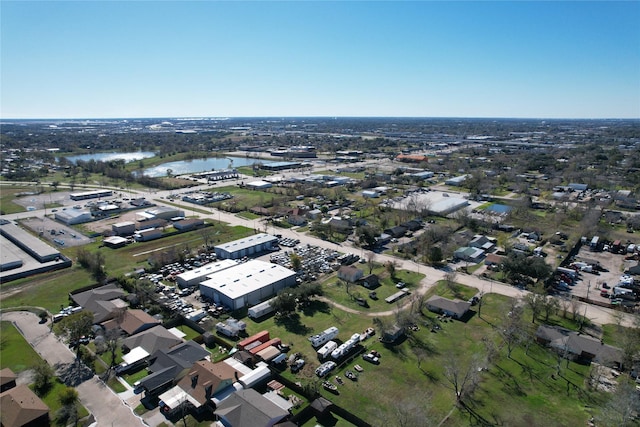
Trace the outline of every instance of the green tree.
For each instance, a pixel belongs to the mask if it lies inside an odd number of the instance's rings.
[[[385,268],[386,270],[389,274],[392,279],[395,279],[396,277],[397,270],[397,266],[395,261],[390,260],[385,263]]]
[[[72,424],[77,426],[78,420],[78,406],[79,398],[78,393],[73,387],[68,387],[63,389],[58,396],[58,401],[62,406],[58,412],[56,417],[59,423],[66,425]]]
[[[295,313],[296,307],[296,295],[289,289],[282,289],[272,301],[270,305],[274,310],[276,312],[276,316],[286,318]]]
[[[34,378],[33,376],[34,386],[34,391],[38,396],[42,396],[46,394],[49,390],[53,384],[54,376],[54,371],[52,367],[46,362],[44,360],[40,360],[37,364],[32,367]]]
[[[71,346],[76,346],[76,356],[78,360],[80,357],[80,347],[79,342],[82,337],[88,335],[91,331],[91,327],[93,323],[93,314],[89,311],[86,310],[70,315],[62,319],[57,325],[56,330],[62,336],[67,338]]]
[[[292,268],[295,272],[300,271],[302,263],[302,260],[300,256],[292,252],[290,255],[290,260]]]
[[[358,243],[363,247],[368,248],[372,248],[376,245],[377,241],[377,237],[380,233],[375,227],[368,225],[361,225],[356,230],[356,234],[358,238]]]

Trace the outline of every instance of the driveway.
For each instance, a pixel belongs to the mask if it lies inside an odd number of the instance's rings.
[[[81,402],[95,417],[97,426],[145,426],[141,419],[132,413],[132,409],[125,405],[116,394],[94,375],[93,377],[76,387]],[[50,332],[50,324],[39,324],[39,317],[30,312],[9,312],[0,315],[0,319],[12,322],[39,355],[51,365],[62,363],[66,364],[71,363],[75,360],[75,354],[70,351],[67,346],[56,338],[54,334]]]

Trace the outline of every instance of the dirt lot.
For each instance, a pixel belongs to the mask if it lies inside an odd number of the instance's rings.
[[[599,262],[600,266],[609,271],[601,272],[598,274],[584,272],[580,272],[581,278],[576,285],[572,287],[572,294],[577,296],[586,297],[588,292],[591,299],[605,299],[599,295],[602,283],[606,283],[613,288],[618,282],[625,269],[636,264],[635,260],[630,262],[624,260],[624,255],[613,254],[609,252],[591,252],[586,244],[581,249],[576,257],[575,261],[588,262],[595,261]]]
[[[130,211],[128,212],[124,212],[116,217],[109,218],[101,220],[91,222],[83,224],[85,228],[95,232],[101,233],[104,231],[112,231],[112,225],[117,223],[129,221],[136,222],[136,214],[141,211]]]

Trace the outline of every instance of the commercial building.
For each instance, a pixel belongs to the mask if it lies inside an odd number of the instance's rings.
[[[212,263],[206,264],[196,269],[186,271],[176,276],[176,282],[180,288],[186,288],[196,286],[198,285],[210,275],[218,272],[230,267],[237,265],[235,261],[228,259],[227,260],[223,260]]]
[[[238,259],[247,256],[271,250],[276,247],[278,239],[274,236],[264,233],[260,233],[255,235],[245,238],[215,246],[215,250],[216,256],[220,259]]]
[[[125,222],[120,222],[112,225],[112,231],[116,233],[119,236],[126,236],[134,234],[136,226],[134,222],[130,221],[123,221]]]
[[[12,223],[8,222],[0,225],[0,234],[41,263],[55,260],[60,256],[60,252],[23,229]]]
[[[56,220],[68,225],[73,225],[88,222],[93,220],[93,216],[90,212],[86,210],[72,209],[61,211],[55,213],[55,218]]]
[[[70,194],[70,199],[76,201],[90,199],[94,198],[109,197],[114,193],[110,190],[93,190],[95,191],[90,191]]]
[[[296,281],[296,276],[295,272],[279,265],[257,260],[253,260],[231,267],[210,275],[208,279],[200,284],[200,292],[202,296],[208,298],[233,310],[239,309],[249,305],[255,305],[273,296],[281,289],[295,285]]]
[[[162,237],[162,230],[156,229],[145,229],[147,230],[142,230],[136,233],[135,236],[135,240],[139,242],[148,241],[156,239]]]
[[[193,218],[189,219],[185,219],[178,221],[174,222],[173,226],[177,230],[185,232],[204,226],[204,222],[202,219]]]
[[[185,217],[185,212],[179,209],[165,206],[158,206],[137,214],[139,222],[140,221],[155,219],[160,219],[169,220],[176,217]]]
[[[462,183],[466,181],[467,177],[466,173],[465,175],[462,175],[448,179],[445,182],[446,185],[454,186],[458,186],[462,185]]]
[[[251,189],[258,190],[264,190],[272,187],[272,183],[263,180],[259,180],[257,181],[253,181],[246,184],[247,187]]]
[[[127,243],[127,239],[123,237],[117,236],[108,236],[110,237],[105,237],[103,240],[103,244],[107,247],[112,249],[116,249],[122,247],[124,247]]]

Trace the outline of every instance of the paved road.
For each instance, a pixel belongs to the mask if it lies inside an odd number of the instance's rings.
[[[200,217],[216,221],[220,220],[231,225],[240,225],[260,231],[281,234],[285,237],[296,238],[300,240],[302,244],[308,244],[343,252],[351,252],[365,257],[365,250],[355,247],[349,242],[345,242],[339,245],[290,229],[271,228],[259,219],[250,220],[212,208],[197,206],[200,210],[211,210],[206,214],[199,214]],[[383,263],[390,261],[397,262],[398,268],[419,272],[426,275],[415,292],[425,293],[438,281],[443,279],[446,272],[410,260],[406,260],[382,254],[376,254],[375,258],[376,262]],[[499,282],[491,281],[473,275],[459,274],[456,278],[456,282],[475,288],[486,293],[491,292],[516,298],[524,296],[527,292]],[[622,324],[626,326],[634,326],[637,316],[598,306],[580,303],[579,313],[584,314],[593,322],[597,324],[616,323],[616,316],[620,316]],[[159,205],[164,205],[167,197],[176,191],[137,191],[129,190],[129,192],[142,196]],[[13,219],[45,215],[43,210],[17,214],[5,215],[2,218]],[[194,205],[176,199],[172,205],[181,205],[186,212]],[[188,190],[206,189],[211,188],[211,184],[203,184]],[[385,311],[378,313],[359,312],[365,315],[371,314],[378,316],[383,316],[390,312]],[[246,181],[251,178],[246,177],[240,180]],[[125,192],[122,190],[114,189],[114,191]],[[230,184],[237,182],[232,180]]]
[[[145,426],[141,419],[135,415],[111,389],[106,386],[95,376],[76,387],[81,403],[95,416],[97,426]],[[71,363],[75,360],[75,355],[61,342],[51,333],[49,324],[40,324],[38,315],[28,312],[8,312],[0,315],[1,320],[11,321],[19,330],[25,338],[32,346],[39,355],[51,365],[62,363],[66,364]]]

